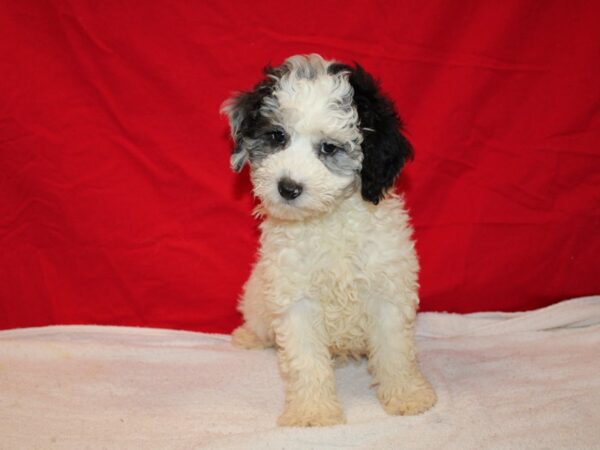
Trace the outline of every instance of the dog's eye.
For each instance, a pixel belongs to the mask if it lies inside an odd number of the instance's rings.
[[[321,143],[321,153],[325,155],[332,155],[334,154],[342,148],[334,144],[326,142]]]
[[[270,131],[267,135],[270,141],[274,144],[280,145],[284,143],[286,139],[286,137],[283,131],[279,130]]]

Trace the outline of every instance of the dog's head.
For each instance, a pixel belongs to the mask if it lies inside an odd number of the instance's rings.
[[[289,57],[280,67],[265,69],[265,77],[252,91],[236,94],[224,104],[223,110],[228,115],[235,145],[231,158],[232,169],[239,172],[247,161],[250,165],[254,191],[269,215],[283,219],[303,219],[328,212],[359,189],[364,200],[377,204],[393,184],[406,159],[412,157],[412,147],[402,132],[402,125],[391,101],[382,94],[376,81],[360,65],[349,66],[314,55]]]

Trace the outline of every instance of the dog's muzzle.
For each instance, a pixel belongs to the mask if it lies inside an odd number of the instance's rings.
[[[292,200],[300,196],[303,190],[303,186],[300,184],[294,181],[289,178],[281,178],[278,183],[278,189],[279,193],[284,199],[288,200]]]

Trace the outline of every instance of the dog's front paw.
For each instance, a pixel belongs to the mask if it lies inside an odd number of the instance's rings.
[[[422,378],[409,385],[405,385],[379,386],[378,393],[378,397],[384,409],[388,414],[395,415],[416,415],[425,412],[435,405],[437,397],[429,382]]]
[[[304,407],[288,405],[283,414],[279,417],[278,426],[316,427],[314,426],[330,426],[345,423],[345,417],[339,405],[318,405],[309,407],[303,406]]]

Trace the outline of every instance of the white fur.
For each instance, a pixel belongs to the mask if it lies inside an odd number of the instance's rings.
[[[306,57],[297,56],[290,58],[285,62],[291,67],[291,71],[278,79],[274,102],[268,103],[264,109],[268,114],[272,111],[277,113],[278,122],[285,128],[293,130],[297,134],[318,138],[324,136],[328,136],[341,141],[358,145],[362,139],[358,126],[358,119],[356,109],[351,106],[353,90],[344,74],[333,76],[327,75],[327,69],[333,63],[325,61],[318,55],[309,55],[308,65],[314,72],[314,77],[309,79],[299,77],[302,72],[301,67],[307,65]]]
[[[418,300],[417,289],[418,265],[407,217],[400,197],[389,197],[376,206],[366,203],[356,193],[329,214],[307,221],[292,222],[268,218],[261,225],[262,232],[260,257],[245,288],[240,307],[247,322],[234,333],[234,344],[248,348],[278,345],[282,372],[287,379],[286,410],[279,422],[284,425],[325,425],[343,422],[343,416],[335,394],[332,356],[342,357],[368,355],[380,398],[387,411],[393,414],[412,414],[424,411],[435,403],[435,394],[416,366],[413,327]]]
[[[258,211],[264,216],[258,261],[245,287],[239,307],[246,322],[232,334],[234,344],[243,348],[277,347],[280,366],[286,381],[286,405],[279,424],[304,426],[329,425],[344,422],[344,416],[336,396],[332,357],[342,358],[367,356],[381,402],[389,414],[417,414],[430,408],[436,401],[434,392],[419,370],[416,359],[413,330],[418,302],[418,263],[403,200],[391,193],[376,206],[361,199],[356,172],[336,173],[326,167],[315,151],[315,145],[322,139],[336,139],[358,149],[361,141],[355,108],[338,106],[352,96],[352,89],[344,77],[327,76],[326,70],[328,63],[321,59],[310,61],[317,75],[309,78],[295,76],[302,62],[292,59],[286,62],[297,69],[281,78],[267,108],[272,120],[284,127],[291,139],[288,147],[270,155],[252,168],[251,174],[255,193],[262,203]],[[278,194],[277,181],[286,176],[305,186],[302,194],[292,201],[285,200]],[[363,159],[356,157],[358,167]]]

